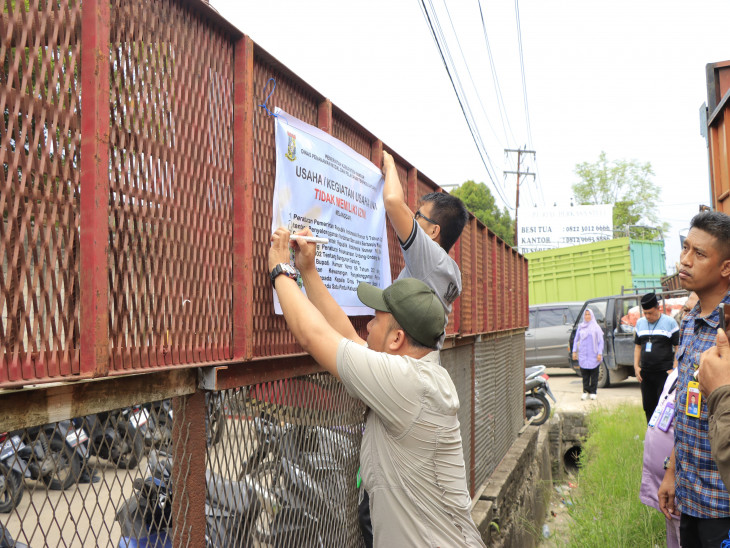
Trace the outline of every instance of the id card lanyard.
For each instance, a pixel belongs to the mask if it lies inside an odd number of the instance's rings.
[[[650,353],[652,348],[652,336],[653,332],[656,328],[658,323],[659,320],[660,322],[661,316],[654,324],[648,336],[648,340],[645,345],[645,352]]]
[[[672,384],[669,390],[660,404],[657,405],[649,421],[648,426],[653,428],[659,421],[659,428],[666,432],[671,424],[674,416],[674,404],[667,401],[669,397],[674,391],[677,385],[678,379],[675,379]]]

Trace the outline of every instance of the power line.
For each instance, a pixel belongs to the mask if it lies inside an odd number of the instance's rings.
[[[517,31],[518,45],[523,95],[524,106],[528,140],[528,145],[533,148],[533,144],[527,91],[524,63],[523,49],[521,33],[521,25],[519,11],[519,0],[515,0],[515,12]],[[536,184],[540,193],[541,200],[543,207],[545,204],[545,200],[540,177],[540,184]],[[539,179],[539,174],[540,172],[538,163],[536,158],[535,167]]]
[[[421,0],[421,7],[445,67],[465,119],[489,178],[496,192],[506,206],[512,208],[493,176],[494,167],[482,139],[470,108],[460,80],[436,14],[432,4],[429,0],[429,4],[433,13],[433,21],[424,0]]]
[[[498,101],[499,110],[506,141],[510,142],[507,136],[507,131],[505,125],[509,128],[510,135],[512,136],[512,142],[516,144],[516,140],[507,116],[506,107],[504,103],[503,97],[489,41],[482,9],[481,1],[477,0],[485,43],[489,61],[492,76]]]

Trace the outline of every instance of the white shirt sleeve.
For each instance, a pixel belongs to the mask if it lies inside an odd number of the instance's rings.
[[[418,373],[410,359],[374,351],[344,338],[338,347],[337,360],[338,373],[342,382],[350,395],[359,399],[379,416],[392,435],[398,436],[410,427],[421,409],[422,387]]]

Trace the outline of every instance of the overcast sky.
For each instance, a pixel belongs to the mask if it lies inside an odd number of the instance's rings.
[[[487,183],[500,202],[511,208],[515,205],[515,179],[502,173],[516,168],[503,149],[530,146],[537,152],[537,162],[526,165],[539,176],[521,186],[520,205],[569,205],[576,163],[596,160],[603,149],[610,159],[632,159],[651,163],[663,194],[659,215],[673,226],[666,236],[668,265],[678,261],[679,237],[700,204],[709,203],[707,146],[700,134],[700,107],[706,100],[705,64],[730,59],[730,42],[726,34],[730,1],[631,0],[591,1],[522,0],[518,3],[531,133],[527,131],[514,2],[480,2],[506,115],[506,123],[500,114],[477,0],[431,0],[489,157],[487,169],[473,140],[418,0],[370,0],[362,3],[339,0],[211,0],[214,7],[233,24],[442,187],[471,180]]]

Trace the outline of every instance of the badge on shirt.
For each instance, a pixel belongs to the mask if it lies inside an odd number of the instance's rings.
[[[645,345],[645,352],[649,353],[650,351],[651,353],[652,343],[651,341],[647,341]]]
[[[696,381],[689,381],[687,387],[686,415],[689,416],[699,418],[700,414],[701,398],[701,394],[699,388],[699,383]]]
[[[674,404],[671,402],[667,402],[662,413],[657,426],[659,429],[665,432],[670,428],[672,421],[674,417]]]
[[[657,405],[648,423],[648,426],[653,428],[656,424],[662,414],[663,410],[663,406],[661,405]]]

